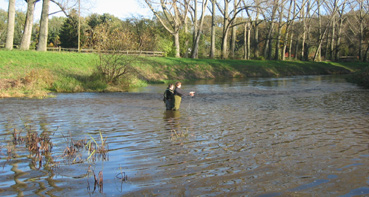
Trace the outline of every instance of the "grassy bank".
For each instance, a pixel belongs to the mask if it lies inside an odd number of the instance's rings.
[[[354,83],[358,84],[360,86],[367,88],[369,88],[369,67],[367,67],[362,70],[354,73],[354,74],[349,77],[348,76],[348,81]]]
[[[223,77],[274,77],[300,75],[346,74],[361,70],[369,65],[368,63],[350,62],[346,63],[314,62],[286,61],[266,61],[252,60],[248,61],[240,60],[222,60],[200,59],[139,57],[133,64],[136,72],[126,75],[120,85],[114,85],[105,83],[95,76],[98,59],[98,55],[94,54],[68,53],[39,52],[33,51],[10,51],[0,50],[0,97],[44,97],[50,92],[72,92],[95,91],[124,91],[127,87],[146,85],[147,82],[164,82],[168,80],[180,80],[205,79]]]

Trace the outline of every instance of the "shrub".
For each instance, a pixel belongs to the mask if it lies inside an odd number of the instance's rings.
[[[113,84],[116,85],[123,76],[133,73],[135,70],[132,64],[136,59],[136,57],[134,56],[130,56],[124,55],[118,52],[114,52],[116,53],[108,54],[100,54],[99,59],[100,57],[99,62],[97,66],[97,70],[100,75],[102,76],[104,81],[109,84]]]

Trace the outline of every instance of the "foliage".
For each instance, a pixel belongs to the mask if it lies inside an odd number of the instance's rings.
[[[14,45],[19,45],[21,41],[21,39],[23,35],[24,28],[24,24],[26,16],[24,12],[18,11],[16,11],[15,20],[14,40]],[[8,17],[7,12],[1,9],[0,10],[0,44],[1,44],[5,43],[7,31],[7,24],[6,22]]]
[[[63,25],[59,35],[61,44],[60,45],[65,48],[77,48],[78,46],[78,16],[75,9],[65,21]],[[81,46],[85,43],[86,37],[84,33],[86,29],[86,27],[84,24],[82,19],[81,22],[81,35],[80,33]]]
[[[7,29],[7,22],[6,24],[7,18],[7,12],[5,10],[1,9],[0,10],[0,44],[5,43],[6,39]]]
[[[138,43],[134,42],[133,35],[131,32],[125,29],[117,28],[110,28],[109,24],[102,24],[95,28],[95,33],[94,40],[95,48],[102,51],[110,50],[114,51],[133,50],[137,48],[137,44]]]
[[[174,40],[161,37],[157,37],[158,43],[158,45],[153,49],[157,51],[162,51],[164,52],[166,56],[174,57],[175,53],[175,51],[173,45],[173,41]]]
[[[48,38],[48,42],[49,46],[50,46],[54,47],[59,46],[60,42],[60,35],[59,37],[62,28],[66,19],[63,17],[52,17],[49,21],[48,27],[49,25]]]

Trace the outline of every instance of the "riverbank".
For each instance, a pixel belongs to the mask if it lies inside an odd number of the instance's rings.
[[[275,77],[301,75],[350,74],[368,67],[369,63],[353,62],[312,62],[290,61],[230,60],[195,59],[160,57],[137,57],[135,61],[131,64],[135,71],[127,74],[119,85],[114,85],[105,83],[98,77],[96,77],[96,69],[99,59],[98,55],[94,54],[70,53],[39,52],[33,51],[10,51],[0,50],[0,98],[13,97],[28,97],[32,98],[36,97],[40,98],[45,97],[51,92],[93,92],[116,91],[125,91],[127,88],[137,86],[144,86],[148,83],[164,83],[169,81],[182,80],[205,79],[224,77]]]
[[[369,88],[369,67],[367,67],[359,71],[354,73],[354,74],[347,78],[349,82],[351,82],[359,85],[360,86],[367,88]]]

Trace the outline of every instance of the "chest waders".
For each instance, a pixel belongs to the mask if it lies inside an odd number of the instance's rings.
[[[174,105],[173,110],[179,110],[180,107],[181,101],[182,98],[180,96],[176,95],[174,97]]]

